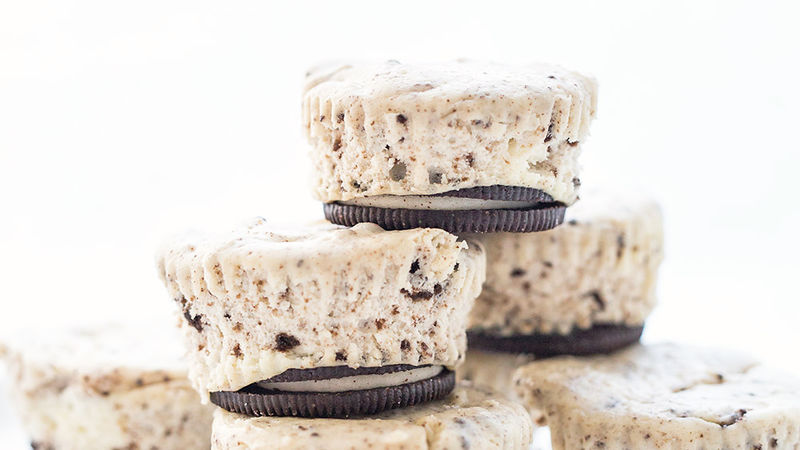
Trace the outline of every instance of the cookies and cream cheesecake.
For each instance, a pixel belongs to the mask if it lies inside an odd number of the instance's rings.
[[[306,417],[348,417],[426,402],[446,395],[454,386],[453,370],[463,359],[466,349],[467,316],[485,278],[485,259],[482,249],[440,229],[385,231],[375,224],[361,224],[351,228],[328,224],[289,230],[274,229],[258,219],[231,233],[219,235],[187,235],[169,242],[159,254],[159,268],[163,279],[184,320],[181,326],[189,354],[190,376],[197,390],[216,404],[228,410],[253,415],[294,415]]]
[[[518,369],[514,377],[515,389],[529,408],[542,411],[549,425],[554,450],[607,448],[612,449],[792,449],[800,447],[800,378],[767,368],[749,357],[733,351],[671,344],[634,346],[607,356],[581,357],[566,356],[533,362]]]
[[[461,448],[522,450],[530,448],[532,429],[531,420],[522,406],[488,390],[465,383],[457,386],[451,394],[439,400],[409,408],[389,410],[373,416],[349,419],[314,419],[287,417],[250,417],[220,410],[216,413],[213,427],[212,448],[216,450],[256,449],[344,449],[365,448],[385,450],[391,449],[440,450]]]
[[[203,404],[188,379],[177,334],[170,326],[162,328],[149,322],[131,325],[110,325],[63,330],[52,330],[25,333],[8,337],[0,345],[0,359],[6,362],[10,378],[10,395],[31,440],[31,448],[41,450],[128,449],[208,449],[211,430],[212,408]]]
[[[432,226],[452,232],[539,231],[555,227],[563,221],[565,207],[575,202],[580,181],[579,157],[581,144],[587,137],[596,108],[597,88],[594,79],[556,66],[540,64],[520,66],[465,61],[437,64],[406,64],[391,60],[383,63],[335,64],[310,70],[303,96],[303,123],[311,149],[314,174],[314,195],[324,203],[325,218],[346,226],[361,222],[374,222],[389,230]]]
[[[502,391],[509,392],[511,369],[536,357],[546,357],[563,354],[584,355],[609,352],[638,342],[646,319],[656,304],[656,285],[659,266],[663,258],[662,216],[658,204],[647,196],[593,191],[584,194],[582,200],[568,210],[566,223],[556,229],[538,233],[488,233],[462,236],[483,243],[487,256],[487,279],[470,315],[469,352],[461,374],[469,379],[489,384]]]

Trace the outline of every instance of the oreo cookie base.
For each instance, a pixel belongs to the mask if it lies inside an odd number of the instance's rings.
[[[617,324],[599,324],[587,329],[576,329],[566,335],[556,334],[540,334],[501,336],[477,331],[468,331],[468,348],[494,352],[526,354],[532,355],[538,359],[563,355],[584,356],[610,353],[629,346],[639,341],[643,331],[643,326],[629,326]]]
[[[455,373],[442,366],[425,366],[393,365],[381,367],[366,367],[356,369],[344,366],[326,367],[311,369],[291,369],[267,380],[250,385],[238,391],[211,392],[210,396],[211,402],[229,411],[250,416],[290,416],[308,418],[346,418],[373,415],[387,410],[415,405],[443,398],[451,392],[455,385]]]
[[[404,196],[388,195],[360,198],[345,202],[325,203],[324,208],[325,218],[336,224],[350,226],[364,222],[375,223],[387,230],[395,230],[417,228],[440,228],[452,233],[525,232],[545,231],[563,223],[566,206],[554,200],[549,194],[537,189],[512,186],[493,185],[456,190],[433,195],[414,195]]]

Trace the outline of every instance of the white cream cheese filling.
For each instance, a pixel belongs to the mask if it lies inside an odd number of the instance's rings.
[[[276,390],[288,392],[339,392],[355,390],[363,390],[375,388],[394,386],[411,383],[434,377],[444,369],[441,365],[416,368],[404,371],[382,374],[357,375],[348,377],[314,380],[283,382],[271,382],[263,381],[256,384],[265,389]]]
[[[435,210],[478,210],[501,209],[524,209],[534,207],[538,202],[523,201],[482,199],[444,196],[398,195],[378,195],[374,196],[353,199],[339,202],[340,204],[357,206],[374,207],[392,209]]]

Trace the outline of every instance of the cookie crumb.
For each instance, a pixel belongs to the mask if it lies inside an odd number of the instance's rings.
[[[397,162],[391,167],[389,175],[393,181],[399,181],[405,178],[407,169],[405,164],[401,162]]]
[[[434,292],[423,290],[414,290],[410,291],[404,288],[399,291],[413,301],[428,300],[434,296]],[[437,285],[440,290],[441,286]]]
[[[184,317],[192,327],[196,329],[197,332],[202,332],[203,328],[202,320],[202,316],[198,315],[192,316],[188,310],[184,312]]]
[[[292,349],[300,344],[299,340],[295,337],[286,333],[279,333],[276,337],[276,350],[281,352],[285,352]]]
[[[553,137],[553,133],[555,125],[555,122],[556,118],[554,113],[552,116],[551,114],[551,120],[547,130],[547,133],[545,138],[544,141],[546,143],[552,140],[554,136]]]

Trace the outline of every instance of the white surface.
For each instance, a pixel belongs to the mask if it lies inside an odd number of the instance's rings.
[[[543,60],[594,73],[600,82],[599,114],[584,150],[585,186],[612,179],[617,185],[644,186],[664,201],[668,255],[662,272],[661,305],[650,323],[646,338],[690,341],[744,348],[775,364],[800,370],[795,344],[800,340],[800,296],[796,290],[800,224],[797,140],[800,67],[797,62],[797,4],[790,2],[763,2],[756,8],[740,2],[585,2],[459,2],[457,6],[419,1],[269,5],[265,2],[208,3],[186,2],[4,2],[0,7],[0,234],[1,330],[42,324],[165,314],[172,308],[153,268],[153,250],[164,234],[190,226],[227,228],[255,214],[287,221],[320,218],[321,210],[308,193],[304,142],[300,135],[300,88],[305,67],[332,58],[448,59],[462,56],[507,61]],[[23,448],[24,441],[0,403],[0,449]]]

